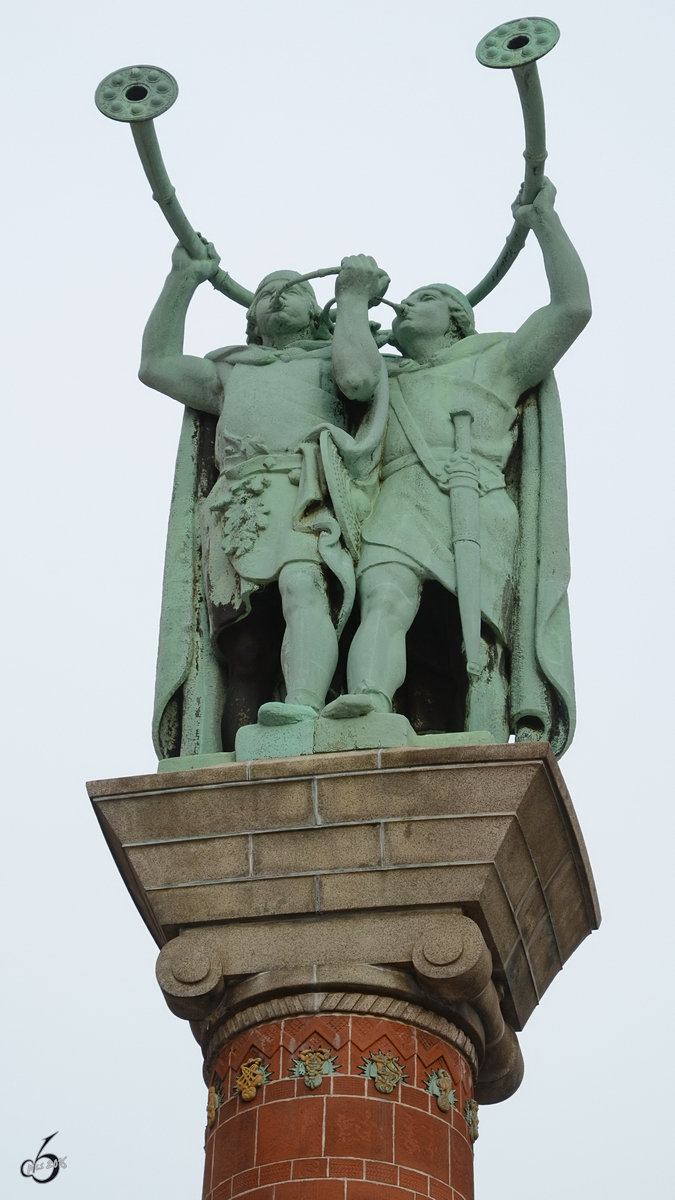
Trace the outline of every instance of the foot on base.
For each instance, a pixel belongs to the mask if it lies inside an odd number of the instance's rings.
[[[309,720],[315,720],[318,714],[314,708],[308,705],[281,703],[283,702],[268,702],[260,707],[258,714],[258,724],[266,726],[282,726],[295,724]]]
[[[364,693],[362,694],[346,694],[339,697],[324,708],[321,713],[321,717],[326,718],[344,720],[366,716],[374,712],[382,713],[391,711],[385,705],[385,698],[378,693]]]

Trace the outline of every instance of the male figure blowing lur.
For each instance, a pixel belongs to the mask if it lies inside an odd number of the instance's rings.
[[[458,584],[451,523],[447,466],[456,450],[452,413],[467,411],[471,417],[471,450],[479,475],[481,656],[476,679],[457,668],[461,630],[450,608],[443,629],[455,646],[450,648],[453,684],[444,676],[442,699],[421,698],[428,711],[417,723],[418,730],[444,727],[486,730],[499,742],[546,737],[560,754],[571,738],[575,718],[566,590],[568,573],[564,457],[558,397],[550,372],[588,323],[591,307],[585,270],[554,209],[555,189],[547,179],[532,205],[513,204],[515,219],[533,230],[541,247],[550,288],[550,302],[530,316],[514,334],[476,334],[470,302],[459,291],[442,284],[418,289],[405,299],[393,325],[393,341],[404,357],[390,360],[390,416],[384,450],[381,492],[363,528],[358,577],[361,619],[348,659],[348,692],[324,709],[325,717],[346,718],[391,710],[395,695],[411,671],[425,631],[406,640],[421,604],[424,584],[457,597]],[[520,469],[508,479],[521,424]],[[436,644],[426,658],[443,656],[446,647]],[[414,697],[408,712],[415,725]]]
[[[333,346],[311,285],[298,280],[296,272],[280,271],[264,277],[248,311],[248,345],[222,348],[200,358],[183,353],[186,311],[198,285],[217,272],[219,259],[209,244],[208,258],[195,260],[179,245],[173,253],[172,268],[146,327],[140,373],[141,381],[198,411],[216,416],[215,459],[220,475],[200,507],[201,539],[211,640],[225,663],[228,679],[222,726],[223,748],[232,749],[237,729],[257,719],[268,725],[286,725],[316,718],[324,703],[338,660],[338,636],[351,608],[355,590],[353,562],[344,545],[325,485],[318,443],[322,431],[327,431],[362,483],[377,472],[386,418],[386,381],[367,321],[367,297],[346,298],[335,329],[336,374],[344,376],[339,388],[333,376]],[[343,399],[370,400],[377,391],[378,399],[351,437]],[[273,699],[281,659],[286,690],[284,702]],[[351,361],[365,364],[371,390],[364,390],[363,372],[351,370]],[[277,584],[284,620],[271,600],[276,592]],[[384,290],[388,281],[379,271],[376,285]],[[350,351],[339,350],[346,337]]]

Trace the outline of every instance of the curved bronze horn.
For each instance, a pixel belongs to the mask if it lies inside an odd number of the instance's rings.
[[[341,267],[335,266],[315,270],[284,281],[276,290],[272,298],[272,308],[277,305],[280,295],[286,290],[294,285],[316,279],[339,274]],[[383,302],[398,311],[402,307],[382,298],[376,298],[369,304],[369,308],[377,306]],[[323,309],[325,314],[336,301],[334,296]]]
[[[547,155],[545,140],[545,118],[543,101],[536,60],[548,53],[558,43],[560,31],[554,22],[544,18],[524,18],[500,25],[485,36],[476,48],[476,56],[483,66],[500,69],[511,68],[518,90],[524,118],[526,147],[524,153],[526,166],[521,198],[523,204],[531,204],[542,186],[544,165]],[[467,294],[471,304],[476,305],[492,291],[508,271],[523,247],[529,230],[515,222],[499,257],[480,283]]]
[[[167,72],[160,68],[148,65],[138,65],[121,69],[106,77],[99,85],[95,94],[96,105],[104,115],[114,120],[129,123],[140,158],[155,199],[172,229],[191,258],[200,259],[207,257],[206,248],[201,238],[195,231],[183,211],[167,173],[158,143],[153,119],[168,110],[176,100],[178,93],[177,81]],[[253,299],[253,293],[232,279],[227,272],[220,269],[210,281],[215,288],[234,301],[248,308]]]
[[[289,288],[297,284],[332,275],[337,275],[341,268],[337,266],[318,269],[284,281],[276,290],[272,298],[271,308],[279,308],[278,300],[282,293]]]

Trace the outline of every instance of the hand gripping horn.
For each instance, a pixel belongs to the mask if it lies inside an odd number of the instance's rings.
[[[521,103],[525,128],[525,177],[520,199],[522,204],[532,203],[542,186],[544,164],[546,159],[544,106],[536,61],[552,50],[559,40],[560,32],[556,24],[548,19],[532,17],[504,23],[487,34],[477,46],[476,55],[481,65],[499,69],[512,68]],[[506,240],[503,250],[491,269],[476,287],[468,293],[469,302],[475,306],[492,291],[508,271],[525,244],[529,230],[516,222]]]
[[[547,157],[545,141],[545,120],[543,100],[536,61],[552,50],[559,40],[560,30],[552,20],[532,17],[503,23],[485,36],[476,48],[476,56],[483,66],[500,69],[512,68],[521,103],[525,128],[525,177],[520,198],[522,204],[531,204],[542,186],[544,164]],[[511,267],[524,246],[529,230],[515,221],[501,253],[491,269],[467,297],[473,307],[491,293]],[[331,267],[302,276],[302,281],[339,273],[339,267]],[[300,280],[284,283],[277,291],[275,299],[292,283]],[[384,300],[386,304],[395,307],[390,301]]]
[[[96,105],[103,114],[113,120],[129,123],[136,147],[155,199],[176,236],[192,259],[203,259],[207,257],[206,247],[191,225],[181,207],[164,165],[154,125],[154,118],[163,114],[172,106],[178,96],[178,87],[175,79],[167,71],[148,65],[138,65],[121,69],[106,77],[99,85],[95,94]],[[249,308],[254,294],[236,282],[220,268],[210,281],[216,289],[237,303]]]

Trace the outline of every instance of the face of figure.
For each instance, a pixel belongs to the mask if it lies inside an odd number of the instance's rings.
[[[267,281],[257,294],[255,310],[255,321],[264,343],[273,346],[280,337],[286,343],[289,337],[295,335],[299,336],[310,329],[313,317],[313,303],[305,287],[295,284],[284,289],[275,303],[274,296],[283,280],[277,278]]]
[[[392,325],[392,330],[397,343],[405,353],[407,348],[420,338],[442,340],[450,333],[452,324],[447,295],[432,287],[417,289],[402,301],[403,313],[395,318]]]

